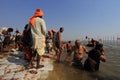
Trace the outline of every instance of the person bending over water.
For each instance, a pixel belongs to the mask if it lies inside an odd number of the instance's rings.
[[[106,58],[103,53],[104,51],[104,49],[103,44],[100,43],[96,44],[95,48],[90,51],[89,50],[88,57],[85,62],[84,65],[84,69],[87,71],[98,71],[99,70],[100,60],[104,62],[106,61]]]

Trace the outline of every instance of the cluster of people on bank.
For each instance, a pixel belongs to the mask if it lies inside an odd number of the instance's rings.
[[[45,66],[43,65],[41,65],[40,62],[42,58],[42,57],[45,53],[49,54],[50,53],[54,50],[56,54],[54,55],[56,56],[55,58],[58,63],[60,60],[61,55],[63,52],[63,50],[67,50],[67,54],[64,60],[66,63],[71,57],[72,53],[74,54],[73,59],[70,63],[70,65],[71,65],[78,68],[87,70],[88,71],[95,71],[99,70],[99,66],[100,62],[101,61],[105,62],[106,60],[105,56],[104,55],[104,48],[103,44],[102,44],[98,42],[95,45],[92,50],[88,51],[86,47],[81,44],[80,40],[75,40],[75,45],[72,44],[71,41],[66,42],[62,42],[61,34],[64,30],[64,28],[62,27],[57,31],[54,29],[46,31],[46,24],[43,18],[44,13],[43,12],[41,9],[36,9],[36,10],[34,14],[29,20],[28,24],[25,25],[24,29],[22,34],[20,36],[20,32],[18,30],[16,31],[15,40],[15,48],[22,48],[22,49],[24,52],[24,58],[29,62],[28,67],[32,68],[33,67],[34,67],[33,61],[34,63],[34,59],[36,56],[36,68],[40,68]],[[83,57],[83,53],[86,53],[88,56],[83,65],[82,60],[85,57]]]

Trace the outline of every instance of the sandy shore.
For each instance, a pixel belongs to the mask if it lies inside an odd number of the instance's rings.
[[[44,67],[39,69],[31,68],[33,69],[27,69],[27,66],[28,62],[24,60],[24,53],[20,51],[15,51],[17,50],[11,49],[14,47],[10,47],[6,48],[3,48],[5,49],[1,51],[0,54],[0,80],[46,80],[46,79],[48,76],[50,71],[53,71],[53,59],[48,58],[44,58],[44,61],[41,61],[41,64],[45,66]]]

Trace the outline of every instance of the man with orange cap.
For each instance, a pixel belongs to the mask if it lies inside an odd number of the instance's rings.
[[[37,64],[36,68],[44,67],[42,66],[44,65],[40,65],[39,66],[41,57],[45,52],[45,44],[46,30],[46,25],[44,19],[41,17],[44,15],[41,9],[36,9],[35,13],[34,13],[33,17],[31,17],[29,21],[29,25],[31,30],[32,42],[33,56],[30,63],[31,66],[35,55],[37,55]]]

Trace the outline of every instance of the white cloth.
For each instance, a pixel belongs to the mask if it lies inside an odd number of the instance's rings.
[[[2,34],[7,31],[8,28],[7,27],[4,27],[0,28],[0,35],[4,35]]]
[[[39,55],[43,55],[44,51],[45,53],[44,47],[45,49],[45,42],[46,30],[46,26],[45,22],[42,18],[36,17],[35,20],[35,26],[33,27],[31,27],[32,41],[33,43],[32,48],[36,49]]]

